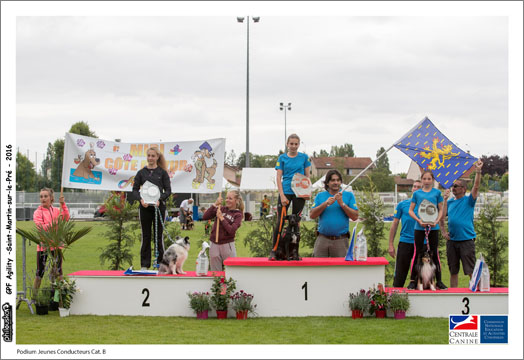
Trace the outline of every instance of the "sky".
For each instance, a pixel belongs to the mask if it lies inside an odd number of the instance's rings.
[[[277,154],[284,144],[285,134],[297,133],[301,138],[300,150],[310,155],[335,145],[352,144],[356,156],[375,158],[379,147],[389,148],[426,115],[455,144],[474,155],[508,155],[508,18],[497,16],[308,16],[281,16],[270,14],[250,23],[249,104],[250,110],[249,151],[255,154]],[[240,23],[232,16],[94,16],[19,16],[16,23],[16,145],[19,151],[40,164],[49,143],[64,136],[74,122],[85,121],[101,139],[129,142],[185,141],[221,137],[226,138],[226,151],[246,152],[246,22]],[[388,154],[391,169],[394,173],[407,172],[411,160],[394,147]],[[285,114],[279,108],[280,102],[292,102],[292,109]]]
[[[292,102],[292,110],[287,113],[287,134],[298,133],[302,141],[300,150],[310,155],[335,145],[352,144],[356,155],[374,159],[380,147],[388,148],[426,116],[454,143],[475,156],[498,154],[510,156],[511,197],[522,200],[522,2],[281,2],[54,2],[2,2],[2,77],[1,136],[3,149],[10,145],[40,164],[48,143],[64,136],[74,122],[85,121],[101,139],[131,142],[186,141],[226,137],[226,150],[240,154],[246,147],[246,22],[238,23],[235,16],[260,15],[260,23],[250,23],[250,153],[277,154],[284,144],[284,113],[279,110],[279,102]],[[508,357],[521,351],[522,317],[522,288],[522,226],[520,221],[510,221],[510,269],[511,299],[510,346],[502,348]],[[176,349],[178,355],[212,357],[226,356],[243,358],[257,354],[309,358],[325,357],[327,346],[293,347],[207,347]],[[501,346],[424,347],[428,356],[493,358],[500,355]],[[378,354],[365,347],[340,346],[328,349],[331,358],[374,357]],[[393,173],[407,172],[411,160],[395,148],[387,153]],[[150,356],[151,347],[107,347],[115,354],[136,358]],[[400,352],[398,346],[384,346],[380,352],[394,358],[417,358],[419,351]],[[522,219],[522,201],[509,201],[510,218]],[[6,204],[5,176],[2,176],[2,205]],[[2,166],[11,166],[2,155]]]

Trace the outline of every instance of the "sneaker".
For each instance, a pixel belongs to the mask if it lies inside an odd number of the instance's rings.
[[[141,271],[146,271],[149,269],[147,267],[143,267],[142,266]]]
[[[416,290],[416,286],[415,282],[411,281],[407,288],[409,290]]]
[[[447,290],[448,288],[442,281],[438,281],[436,285],[438,289],[443,290]]]

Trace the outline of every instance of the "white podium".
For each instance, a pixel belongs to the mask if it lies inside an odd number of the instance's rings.
[[[352,261],[346,261],[342,258],[304,258],[300,261],[270,261],[265,258],[229,258],[224,263],[226,267],[226,276],[232,278],[237,281],[237,290],[241,289],[254,295],[254,301],[257,305],[256,313],[261,317],[276,316],[346,316],[350,314],[348,302],[349,298],[349,293],[368,288],[379,283],[384,283],[385,266],[389,263],[385,258],[368,258],[366,262]]]

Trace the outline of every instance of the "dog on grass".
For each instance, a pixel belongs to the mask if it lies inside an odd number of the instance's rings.
[[[187,258],[190,247],[189,237],[182,238],[178,236],[175,241],[164,253],[163,258],[160,264],[158,274],[187,274],[183,270],[184,263]]]
[[[427,289],[435,291],[436,289],[435,284],[436,266],[433,262],[429,253],[426,251],[420,259],[417,265],[417,289],[421,291]]]
[[[193,215],[190,215],[186,217],[186,221],[185,228],[187,230],[192,230],[194,227],[194,222],[192,216]]]

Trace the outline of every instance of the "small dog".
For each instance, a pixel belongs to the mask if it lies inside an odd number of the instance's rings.
[[[433,262],[429,253],[429,252],[425,251],[422,257],[417,265],[417,289],[421,291],[425,289],[429,289],[434,291],[436,290],[435,283],[436,266]]]
[[[194,222],[192,216],[193,215],[190,215],[186,217],[186,221],[185,228],[187,230],[192,230],[194,226]]]
[[[284,234],[281,238],[278,247],[276,251],[276,260],[301,260],[298,250],[299,250],[300,237],[299,228],[299,221],[300,219],[298,215],[292,214],[287,216],[288,224]]]
[[[174,244],[171,245],[164,253],[163,258],[160,264],[158,274],[187,274],[183,270],[184,263],[188,256],[188,252],[190,247],[189,237],[181,238],[182,237],[177,237]]]
[[[84,158],[79,164],[75,171],[74,171],[73,175],[78,177],[82,177],[86,179],[91,178],[97,180],[99,179],[93,174],[92,169],[96,166],[100,164],[100,159],[96,157],[96,153],[93,149],[93,144],[91,144],[90,150],[86,151]],[[76,164],[76,159],[75,162]]]

